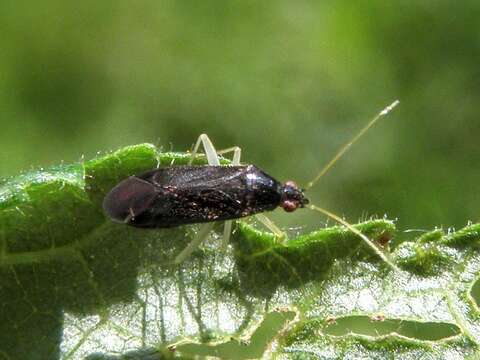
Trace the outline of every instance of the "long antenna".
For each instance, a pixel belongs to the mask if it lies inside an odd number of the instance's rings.
[[[371,240],[352,225],[343,219],[331,212],[327,210],[317,206],[313,205],[306,205],[309,209],[317,211],[329,217],[348,228],[349,230],[361,238],[374,252],[376,254],[391,267],[395,270],[400,270],[393,262],[388,255],[378,248]]]
[[[341,148],[337,153],[330,161],[319,173],[315,178],[306,185],[305,189],[311,188],[321,177],[325,175],[334,164],[347,152],[354,143],[358,140],[381,118],[387,115],[395,107],[399,104],[399,100],[395,100],[393,103],[386,107],[381,111],[363,128],[359,131],[357,135],[353,137],[353,139]]]

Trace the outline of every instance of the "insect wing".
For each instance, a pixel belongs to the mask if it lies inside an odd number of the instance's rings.
[[[112,219],[116,221],[128,223],[133,218],[144,212],[151,207],[157,197],[157,193],[155,190],[155,186],[148,182],[135,176],[131,176],[121,182],[110,191],[104,199],[103,206],[105,213]]]
[[[124,222],[134,226],[143,227],[168,227],[192,223],[197,223],[238,218],[273,209],[278,206],[280,199],[278,191],[280,184],[274,179],[253,165],[246,166],[176,166],[160,168],[125,180],[115,187],[105,198],[104,207],[107,214],[115,220]]]
[[[161,168],[148,172],[138,177],[157,186],[164,187],[171,186],[180,190],[188,188],[193,191],[196,188],[214,188],[231,187],[237,185],[241,185],[243,176],[247,170],[247,166],[174,166]]]

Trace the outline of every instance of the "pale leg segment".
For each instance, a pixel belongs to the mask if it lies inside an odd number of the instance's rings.
[[[275,225],[275,223],[262,213],[260,213],[255,215],[256,219],[259,221],[266,227],[281,240],[285,239],[286,235],[282,230]]]
[[[257,219],[259,221],[273,233],[281,239],[285,239],[285,233],[280,230],[268,217],[263,214],[256,214],[255,216]],[[240,165],[241,152],[241,148],[237,146],[232,147],[218,151],[217,154],[223,154],[227,153],[232,152],[234,153],[232,161],[232,165]],[[223,246],[227,245],[230,237],[232,225],[232,220],[230,220],[225,222],[224,233],[223,242],[224,240]]]
[[[197,140],[193,150],[191,156],[189,163],[191,165],[197,154],[200,144],[202,144],[205,151],[205,155],[207,159],[208,165],[219,166],[220,162],[216,151],[213,144],[209,138],[206,134],[201,134]]]
[[[174,264],[180,264],[188,258],[199,246],[208,236],[212,229],[213,229],[214,223],[206,223],[201,226],[200,229],[193,240],[175,257]]]
[[[237,146],[236,146],[225,149],[220,150],[216,153],[219,155],[228,153],[233,152],[232,165],[236,166],[240,165],[241,153],[241,148]]]
[[[241,149],[238,147],[234,147],[222,150],[217,153],[212,142],[206,134],[201,134],[197,140],[191,155],[189,163],[190,166],[197,155],[200,145],[203,145],[208,164],[214,166],[220,166],[220,161],[217,155],[234,151],[233,161],[233,165],[239,165],[240,163]],[[174,261],[175,264],[180,264],[191,255],[208,236],[213,228],[213,223],[202,224],[199,231],[195,237],[176,257]],[[224,233],[222,243],[225,248],[229,241],[232,225],[232,221],[230,220],[225,222],[224,229]]]
[[[255,217],[265,226],[280,239],[285,239],[285,233],[280,230],[268,217],[263,214],[256,214]],[[234,153],[232,160],[232,165],[236,166],[240,165],[241,153],[241,148],[237,146],[228,148],[217,151],[217,154],[224,154],[232,152]],[[230,220],[225,221],[223,239],[222,244],[222,248],[226,248],[228,244],[230,238],[233,220]]]
[[[274,222],[269,219],[268,217],[263,214],[256,214],[255,216],[259,222],[260,222],[280,239],[284,239],[286,235],[276,226]],[[232,152],[234,153],[232,161],[232,165],[240,165],[241,152],[241,148],[237,146],[232,147],[218,151],[217,154],[223,154],[227,153]],[[231,232],[232,222],[231,220],[225,222],[224,235],[223,241],[225,242],[223,244],[225,247],[229,240]]]
[[[236,166],[240,165],[241,153],[241,148],[237,146],[236,146],[229,148],[218,151],[217,154],[225,154],[230,152],[234,152],[233,153],[232,165]],[[231,220],[227,220],[224,224],[224,229],[222,243],[222,249],[226,249],[228,245],[230,239],[232,228],[233,221]]]
[[[220,166],[220,161],[218,155],[233,152],[232,165],[236,166],[240,165],[241,155],[241,147],[236,146],[221,150],[217,152],[212,142],[206,134],[201,134],[198,138],[192,151],[191,157],[188,164],[192,164],[198,152],[200,145],[202,145],[204,149],[208,164],[214,166]],[[199,231],[193,240],[176,257],[174,261],[175,264],[180,264],[191,255],[208,236],[213,227],[213,223],[202,224]],[[255,214],[256,218],[274,234],[281,239],[285,238],[285,235],[269,218],[262,214]],[[226,220],[224,225],[224,229],[222,243],[222,248],[226,248],[229,242],[231,234],[233,221],[231,220]]]

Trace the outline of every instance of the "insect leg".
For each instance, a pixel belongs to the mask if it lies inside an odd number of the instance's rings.
[[[240,165],[241,152],[241,148],[237,146],[235,146],[225,149],[224,149],[217,151],[218,156],[219,155],[224,154],[231,152],[235,153],[234,154],[232,160],[232,165]]]
[[[174,264],[180,264],[191,255],[208,236],[212,229],[213,229],[214,223],[206,223],[201,226],[200,229],[193,240],[175,257]]]
[[[285,233],[280,230],[268,217],[263,214],[258,214],[254,216],[256,216],[257,220],[261,222],[265,226],[274,234],[281,239],[285,238]],[[217,151],[217,154],[223,154],[231,152],[235,152],[234,153],[232,161],[232,165],[240,165],[241,147],[235,146],[230,148],[224,149]],[[226,221],[224,231],[223,246],[226,246],[230,237],[232,224],[232,221]]]
[[[198,138],[195,145],[190,158],[189,165],[191,165],[197,154],[200,145],[203,145],[206,157],[209,165],[217,166],[221,165],[214,146],[212,142],[206,134],[201,134]],[[192,252],[196,250],[199,246],[208,236],[208,235],[213,228],[213,223],[208,223],[201,226],[199,231],[193,240],[188,244],[186,248],[182,250],[180,254],[175,257],[174,263],[179,264],[181,263],[190,256]]]
[[[275,225],[275,223],[262,213],[259,213],[255,215],[256,219],[259,221],[281,240],[285,239],[286,238],[286,234],[279,228]]]
[[[228,220],[224,222],[224,228],[222,240],[221,249],[224,250],[226,249],[230,240],[230,238],[232,230],[233,220]]]
[[[209,138],[206,134],[201,134],[198,138],[195,145],[190,158],[189,165],[191,165],[197,154],[200,144],[202,144],[205,151],[205,155],[207,159],[209,165],[212,165],[216,166],[221,165],[216,151],[213,144]]]
[[[220,165],[220,161],[217,154],[224,154],[230,152],[234,152],[232,163],[234,165],[240,165],[241,149],[236,146],[229,148],[221,150],[218,153],[215,149],[212,142],[206,134],[201,134],[198,139],[194,148],[190,162],[190,165],[196,155],[196,154],[201,143],[204,148],[207,159],[209,165]],[[222,248],[226,248],[229,241],[232,227],[232,221],[230,220],[225,222],[222,243]]]
[[[241,148],[237,146],[236,146],[225,149],[223,149],[217,152],[217,154],[223,154],[231,152],[235,153],[234,154],[232,160],[232,165],[240,165],[241,153]],[[226,249],[230,239],[232,228],[233,221],[231,220],[227,220],[224,224],[224,229],[222,243],[222,249]]]

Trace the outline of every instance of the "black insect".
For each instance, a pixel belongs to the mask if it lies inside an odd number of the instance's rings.
[[[163,228],[195,223],[207,223],[202,226],[195,239],[176,257],[175,262],[180,263],[191,253],[208,234],[214,221],[225,221],[224,239],[228,240],[231,228],[231,220],[256,214],[260,221],[279,237],[284,237],[284,233],[267,218],[260,213],[281,207],[289,213],[310,203],[301,190],[292,180],[283,184],[253,165],[240,165],[240,148],[234,147],[217,153],[208,136],[201,134],[195,145],[190,162],[192,162],[200,144],[203,144],[209,165],[199,166],[171,166],[159,168],[139,175],[129,177],[118,184],[106,195],[103,204],[104,211],[113,220],[137,227],[150,228]],[[385,115],[397,105],[399,101],[395,101],[371,120],[350,142],[346,144],[307,186],[309,188],[320,179],[349,148],[356,141],[381,117]],[[381,251],[366,237],[344,220],[332,213],[314,205],[308,205],[311,209],[321,212],[347,227],[359,236],[385,260],[390,262]],[[217,154],[234,151],[233,165],[221,166]]]
[[[162,228],[188,224],[235,219],[271,210],[281,206],[288,213],[309,204],[302,191],[294,182],[290,181],[283,184],[253,165],[239,166],[207,166],[172,166],[156,169],[137,176],[132,176],[122,181],[109,192],[104,200],[103,206],[105,211],[111,219],[138,227]]]

